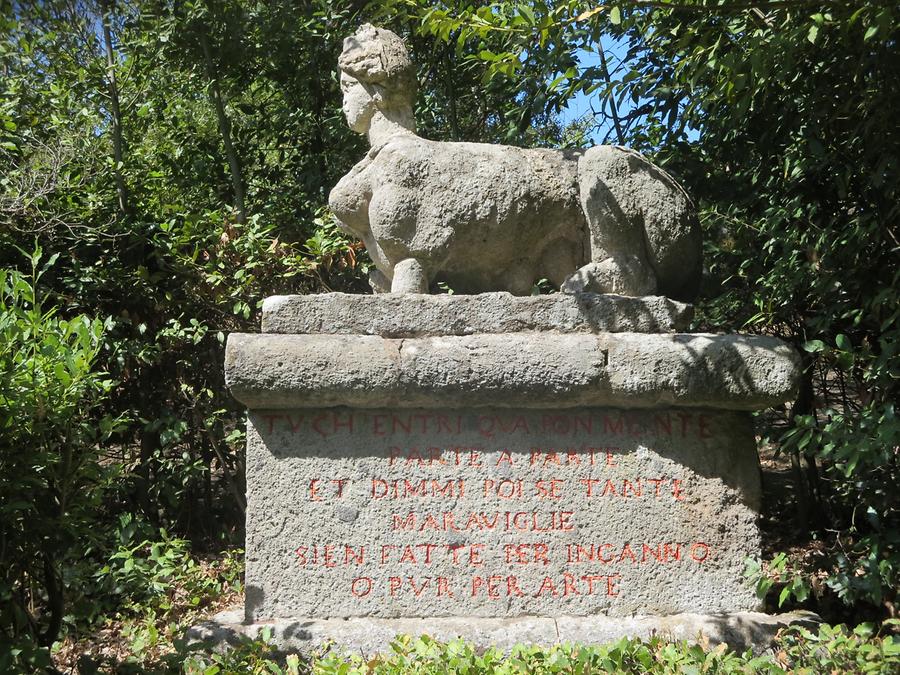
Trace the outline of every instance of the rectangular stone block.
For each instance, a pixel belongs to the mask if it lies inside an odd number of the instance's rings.
[[[387,294],[367,295],[336,293],[309,295],[271,296],[263,304],[262,329],[263,333],[376,335],[393,338],[545,331],[586,333],[619,332],[661,333],[687,331],[693,317],[693,306],[660,296],[634,297],[588,293],[517,297],[504,292],[470,295]]]
[[[577,333],[516,333],[395,339],[372,335],[331,335],[229,334],[226,350],[226,380],[233,396],[252,409],[342,406],[365,408],[457,407],[560,408],[591,406],[721,408],[735,410],[756,410],[786,401],[796,392],[800,373],[800,359],[791,347],[773,337],[699,334]]]
[[[615,408],[529,409],[501,408],[361,409],[340,407],[249,411],[247,453],[246,615],[250,621],[297,617],[477,617],[633,615],[754,611],[759,604],[743,576],[745,557],[760,551],[756,519],[760,496],[754,435],[748,413],[705,409],[626,410]]]

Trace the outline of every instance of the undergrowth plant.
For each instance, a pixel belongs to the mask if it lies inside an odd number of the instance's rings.
[[[213,568],[202,566],[190,550],[190,542],[182,538],[172,536],[164,529],[160,529],[158,538],[123,542],[111,556],[107,564],[97,570],[95,576],[105,584],[109,595],[120,598],[119,611],[139,615],[151,612],[164,614],[181,607],[196,607],[209,598],[218,597],[227,586],[235,590],[240,590],[240,576],[243,569],[240,550],[226,552]]]
[[[96,537],[93,526],[110,474],[99,462],[100,446],[115,430],[121,420],[101,413],[100,404],[115,383],[93,367],[103,343],[104,321],[82,315],[63,318],[52,303],[47,303],[40,286],[42,278],[57,260],[56,254],[46,259],[38,246],[27,257],[30,273],[0,268],[0,673],[49,664],[47,649],[56,639],[73,596],[78,596],[78,582],[68,572],[85,543]]]
[[[444,642],[428,637],[397,636],[386,654],[367,656],[330,652],[305,661],[296,656],[278,659],[268,641],[271,635],[263,634],[260,639],[243,643],[226,655],[194,656],[185,661],[188,673],[208,675],[245,672],[281,674],[310,673],[317,675],[440,675],[448,673],[472,675],[595,675],[603,673],[648,674],[735,674],[764,673],[770,675],[836,673],[841,672],[891,674],[900,669],[900,644],[890,636],[880,638],[869,625],[852,631],[842,626],[823,625],[816,631],[799,628],[789,629],[777,639],[773,650],[755,657],[751,652],[735,653],[722,644],[712,648],[656,636],[645,640],[624,638],[607,645],[592,646],[564,644],[554,646],[514,645],[508,653],[494,647],[480,649],[462,640]]]

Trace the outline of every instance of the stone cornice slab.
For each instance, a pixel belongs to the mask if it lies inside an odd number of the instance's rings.
[[[396,339],[370,335],[230,334],[226,351],[226,381],[234,397],[249,407],[273,409],[338,406],[365,407],[495,407],[562,408],[586,406],[604,406],[648,408],[682,406],[754,411],[784,402],[794,396],[801,369],[796,351],[778,339],[761,336],[682,334],[519,332]]]

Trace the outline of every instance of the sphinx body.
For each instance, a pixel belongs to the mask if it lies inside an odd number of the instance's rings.
[[[578,203],[575,158],[547,150],[526,150],[486,144],[432,142],[413,135],[398,135],[374,150],[338,183],[330,195],[330,206],[347,231],[364,240],[377,268],[392,280],[396,263],[410,258],[419,262],[431,282],[442,281],[461,293],[506,289],[519,294],[530,292],[533,282],[542,277],[561,285],[583,257],[583,219]]]
[[[342,229],[363,240],[378,271],[371,277],[376,291],[426,292],[438,281],[461,293],[505,290],[515,294],[530,294],[534,283],[544,277],[567,292],[588,291],[629,295],[663,294],[677,299],[692,300],[700,277],[700,233],[691,201],[674,180],[638,153],[616,146],[599,146],[581,151],[526,149],[499,145],[429,141],[415,135],[410,105],[394,91],[383,93],[404,71],[393,62],[406,53],[397,35],[365,25],[345,46],[341,64],[345,95],[344,109],[352,128],[369,134],[372,150],[333,188],[328,201]]]

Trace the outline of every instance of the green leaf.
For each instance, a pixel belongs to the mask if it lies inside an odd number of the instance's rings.
[[[610,16],[609,14],[610,22],[614,25],[620,25],[622,20],[620,8],[617,6],[613,6],[610,11]]]
[[[778,603],[779,608],[786,602],[790,595],[791,590],[790,586],[785,586],[782,590],[779,596]]]
[[[815,25],[810,26],[807,36],[807,39],[810,43],[815,44],[818,34],[819,26],[814,24]]]
[[[803,350],[809,353],[815,353],[824,351],[827,348],[824,342],[820,340],[811,340],[804,343],[801,347]]]

